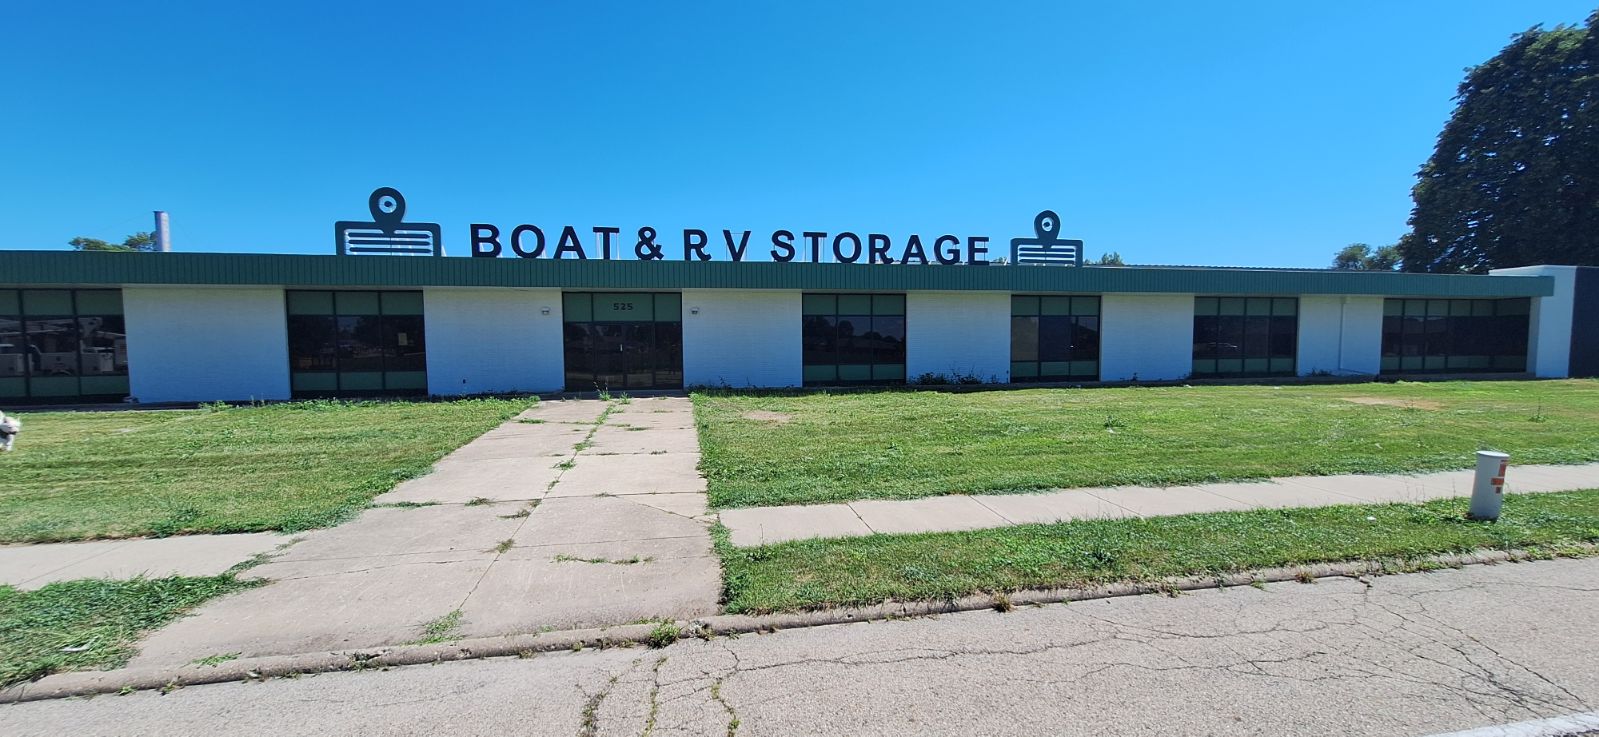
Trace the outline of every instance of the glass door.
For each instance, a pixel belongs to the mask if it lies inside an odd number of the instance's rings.
[[[673,389],[682,387],[681,317],[681,295],[674,293],[568,293],[563,296],[565,382],[567,391],[586,391],[638,389]]]

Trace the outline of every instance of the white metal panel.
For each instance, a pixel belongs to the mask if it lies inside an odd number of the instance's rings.
[[[974,375],[986,381],[1008,382],[1010,378],[1010,333],[1011,297],[1009,293],[971,292],[909,292],[907,296],[907,380],[914,382],[917,377],[926,373],[940,374],[953,379],[959,376]]]
[[[802,385],[802,292],[786,290],[760,291],[746,290],[685,290],[682,297],[685,386],[777,387],[797,387]]]
[[[268,400],[287,399],[290,394],[285,298],[282,288],[124,287],[123,301],[128,337],[130,394],[143,403],[174,402]]]
[[[1306,376],[1323,373],[1336,376],[1373,375],[1380,372],[1383,298],[1322,295],[1306,295],[1299,298],[1298,345],[1297,365],[1299,375]]]
[[[1105,294],[1101,301],[1101,379],[1105,381],[1147,380],[1174,380],[1188,377],[1192,372],[1194,305],[1194,294]]]
[[[489,393],[550,392],[562,390],[564,383],[561,291],[499,288],[424,289],[425,330],[429,392],[435,395],[464,395]]]

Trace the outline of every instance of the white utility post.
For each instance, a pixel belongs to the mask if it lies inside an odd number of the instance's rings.
[[[1476,469],[1469,514],[1471,519],[1480,520],[1495,520],[1499,518],[1503,501],[1503,489],[1509,454],[1495,451],[1478,451]]]

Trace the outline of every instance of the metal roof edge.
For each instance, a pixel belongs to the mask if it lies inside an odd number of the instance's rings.
[[[0,251],[0,286],[100,286],[175,285],[327,287],[493,287],[612,289],[775,289],[855,291],[975,291],[1109,293],[1298,294],[1451,297],[1537,297],[1553,295],[1554,279],[1547,276],[1470,275],[1320,270],[1169,267],[953,266],[928,266],[708,261],[563,260],[504,258],[355,256],[181,252],[150,253],[50,251]]]

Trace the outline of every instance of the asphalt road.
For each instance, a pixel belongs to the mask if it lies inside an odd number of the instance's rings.
[[[1593,710],[1599,705],[1599,558],[1502,565],[1436,573],[1200,592],[1175,597],[1146,596],[905,621],[863,623],[682,643],[663,649],[613,649],[186,688],[167,695],[145,693],[0,706],[0,734],[11,735],[515,735],[736,735],[863,734],[1266,735],[1425,735]]]

